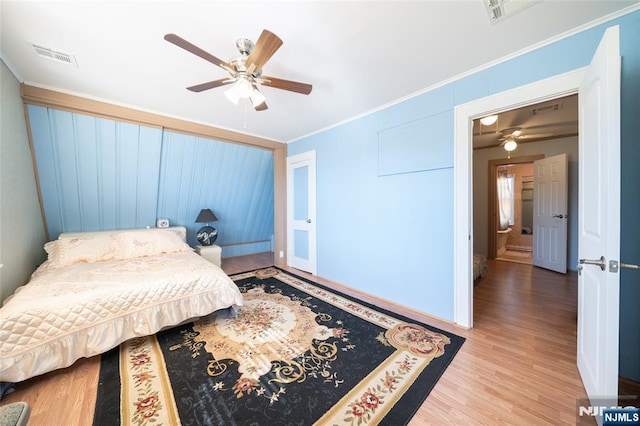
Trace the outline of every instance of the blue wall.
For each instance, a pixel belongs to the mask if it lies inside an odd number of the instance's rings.
[[[387,115],[383,112],[358,120],[290,145],[288,151],[290,155],[316,148],[318,264],[318,274],[391,300],[397,301],[446,318],[452,315],[452,288],[442,285],[441,279],[452,281],[452,265],[451,254],[453,250],[452,228],[453,182],[452,151],[449,147],[441,158],[449,166],[427,171],[379,175],[378,158],[378,131],[390,128],[401,118],[415,116],[428,109],[430,104],[424,102],[418,106],[407,106],[405,111],[398,111],[397,117]],[[449,138],[453,138],[453,119],[451,115],[447,125],[440,128]]]
[[[158,194],[158,217],[169,218],[171,223],[186,224],[190,231],[189,238],[191,245],[197,244],[194,238],[195,231],[202,225],[193,223],[200,209],[210,207],[220,221],[210,224],[218,230],[217,245],[235,244],[223,247],[223,256],[228,257],[260,252],[271,251],[274,223],[274,173],[273,156],[270,151],[169,132],[165,132],[163,138],[160,182]],[[259,243],[239,244],[252,241],[264,241]]]
[[[629,262],[640,262],[640,223],[637,219],[640,208],[640,137],[640,12],[634,12],[605,24],[584,31],[369,115],[340,126],[289,144],[288,156],[315,149],[317,157],[317,180],[318,274],[436,316],[453,321],[453,142],[454,106],[582,67],[587,66],[606,28],[613,25],[620,25],[622,65],[622,138],[621,143],[622,173],[621,257]],[[440,120],[432,120],[435,127],[423,134],[423,143],[432,145],[434,136],[440,146],[433,150],[443,168],[386,176],[378,176],[378,134],[390,128],[438,115]],[[623,303],[633,300],[633,308],[621,306],[621,328],[631,332],[629,338],[621,338],[621,365],[633,363],[638,370],[637,356],[640,352],[639,320],[637,309],[640,298],[640,274],[636,271],[625,271],[621,274]],[[397,140],[399,145],[412,146],[416,141]],[[624,360],[628,353],[637,358]]]
[[[222,256],[227,257],[271,250],[274,217],[273,156],[270,151],[174,133],[153,128],[30,105],[28,111],[41,191],[50,239],[54,239],[62,232],[89,231],[147,227],[154,227],[157,218],[169,218],[171,225],[187,226],[189,243],[196,246],[195,231],[202,225],[194,222],[201,208],[211,208],[220,221],[210,224],[218,228],[219,236],[216,244],[225,245]]]

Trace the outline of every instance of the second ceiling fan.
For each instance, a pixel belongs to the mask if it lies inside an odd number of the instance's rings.
[[[164,39],[220,67],[229,73],[231,77],[214,80],[186,88],[194,92],[199,92],[226,85],[232,85],[229,89],[225,91],[225,95],[236,105],[241,97],[250,99],[256,111],[267,110],[266,99],[259,90],[259,85],[262,85],[308,95],[313,87],[309,84],[262,75],[262,69],[266,62],[270,59],[283,43],[279,37],[265,29],[261,34],[255,45],[251,40],[243,38],[236,40],[236,46],[241,54],[226,62],[216,57],[175,34],[165,34]]]

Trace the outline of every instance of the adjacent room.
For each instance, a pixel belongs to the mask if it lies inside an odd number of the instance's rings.
[[[463,1],[287,2],[1,1],[0,9],[0,416],[8,425],[227,424],[602,424],[602,407],[640,406],[640,224],[638,220],[640,180],[640,1],[467,0]]]

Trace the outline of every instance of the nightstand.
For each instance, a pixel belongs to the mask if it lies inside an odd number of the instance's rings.
[[[220,267],[221,267],[221,247],[216,245],[203,246],[195,246],[195,250],[197,254],[198,254],[210,262]]]

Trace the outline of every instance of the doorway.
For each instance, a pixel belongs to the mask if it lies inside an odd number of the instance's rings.
[[[576,70],[555,77],[455,107],[455,139],[461,142],[454,144],[454,185],[456,192],[454,201],[454,321],[461,326],[473,328],[473,306],[472,302],[473,286],[471,262],[474,234],[473,219],[474,215],[472,206],[474,205],[472,183],[477,177],[471,176],[473,155],[470,144],[473,129],[469,120],[482,117],[493,112],[505,111],[558,98],[576,93],[584,75],[584,70]],[[487,177],[486,170],[483,174],[486,181]]]
[[[472,199],[473,203],[473,253],[485,256],[489,259],[511,257],[507,260],[523,261],[545,267],[542,261],[553,255],[553,266],[561,260],[565,270],[568,261],[574,271],[577,260],[576,240],[577,213],[578,115],[578,102],[577,93],[490,114],[495,120],[494,124],[483,125],[487,116],[473,120],[473,153],[471,160],[473,171]],[[556,189],[565,186],[567,181],[550,180],[547,175],[557,177],[556,161],[550,166],[541,161],[544,157],[553,158],[564,153],[568,159],[570,168],[568,192],[557,193]],[[561,241],[552,238],[561,224],[565,231],[571,229],[571,241],[567,248],[565,238]],[[537,215],[532,216],[533,196],[545,198]],[[533,179],[533,168],[524,164],[539,160],[540,165],[534,169],[543,174],[538,179]],[[554,199],[566,199],[567,193],[572,196],[568,204],[559,211]],[[505,249],[505,241],[515,256],[501,256]],[[540,223],[548,215],[559,218],[561,213],[563,219],[552,219],[550,223]],[[541,226],[536,239],[534,227],[535,218]],[[498,206],[506,204],[511,206],[511,211],[505,211]],[[537,256],[530,256],[534,247],[538,248]],[[531,186],[534,181],[541,191],[536,191]],[[504,174],[498,172],[506,167],[506,180]],[[567,216],[569,206],[574,214]],[[501,223],[507,214],[508,222]],[[495,188],[500,181],[500,192]],[[553,205],[554,212],[547,211]],[[536,241],[545,243],[535,246]]]
[[[454,148],[456,193],[455,198],[454,249],[455,321],[469,327],[473,325],[472,285],[469,281],[469,269],[473,236],[473,209],[469,203],[472,185],[468,170],[472,157],[469,147],[469,120],[500,109],[507,105],[512,106],[538,99],[550,99],[561,94],[580,92],[581,164],[579,179],[581,191],[598,183],[609,191],[596,192],[596,195],[611,195],[607,197],[579,197],[580,224],[578,237],[581,263],[599,265],[602,273],[592,267],[579,279],[580,287],[578,309],[578,367],[588,395],[617,396],[619,303],[619,275],[605,269],[605,259],[619,259],[619,169],[615,166],[619,157],[620,135],[620,60],[618,27],[611,27],[606,30],[588,68],[535,83],[456,108],[456,143]],[[597,261],[593,260],[596,252],[603,255]],[[584,238],[590,232],[594,234],[592,238]]]
[[[490,160],[488,166],[489,179],[488,192],[488,247],[487,258],[518,263],[532,264],[533,236],[533,162],[544,158],[545,154],[536,154],[536,155]],[[509,215],[505,229],[500,229],[499,223],[501,214],[500,201],[500,195],[498,189],[498,179],[505,178],[510,179],[511,199],[511,204],[504,213]]]

